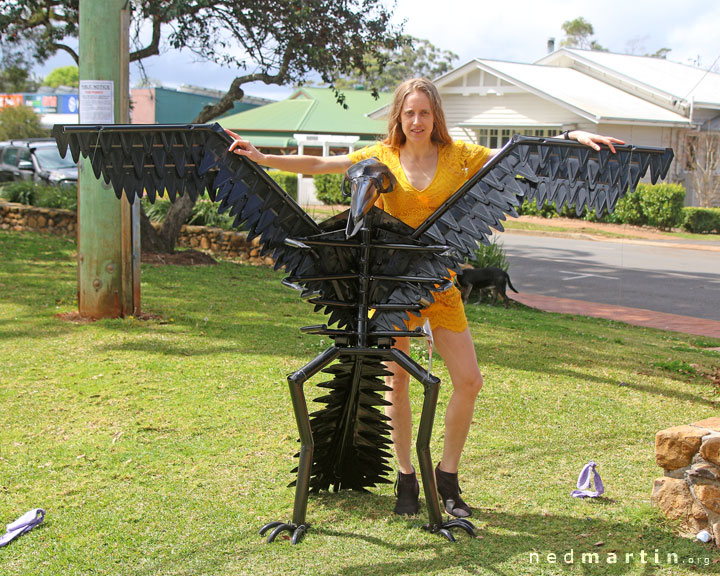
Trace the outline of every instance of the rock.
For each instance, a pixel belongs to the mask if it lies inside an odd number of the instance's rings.
[[[720,433],[720,417],[712,417],[693,423],[694,426],[703,427]]]
[[[712,464],[705,462],[699,462],[690,469],[688,471],[688,479],[689,477],[693,483],[699,480],[703,480],[716,482],[720,481],[720,468]],[[680,477],[684,477],[684,474]]]
[[[659,431],[656,435],[655,450],[657,464],[667,470],[675,470],[690,465],[693,457],[698,451],[702,442],[702,437],[706,435],[707,431],[692,426],[682,425]]]
[[[720,467],[720,436],[712,436],[703,442],[700,450],[700,454],[704,460]]]
[[[694,488],[694,494],[700,504],[710,511],[716,514],[720,514],[720,488],[712,485],[696,485]]]
[[[693,537],[700,531],[708,528],[708,516],[693,497],[688,486],[684,480],[663,477],[655,480],[651,497],[651,501],[664,513],[668,519],[681,521],[683,535]]]
[[[677,479],[684,479],[685,475],[685,471],[686,472],[692,469],[689,465],[685,467],[680,468],[673,470],[664,470],[664,476]]]

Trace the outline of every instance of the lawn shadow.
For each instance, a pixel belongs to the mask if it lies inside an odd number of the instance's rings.
[[[333,537],[362,540],[394,552],[401,556],[398,560],[379,563],[372,562],[349,565],[333,573],[339,576],[347,575],[382,576],[389,574],[430,574],[458,567],[469,574],[505,574],[508,570],[514,574],[576,573],[591,574],[626,574],[629,569],[641,570],[643,575],[668,574],[667,570],[675,565],[701,573],[716,573],[714,562],[720,555],[709,546],[677,537],[661,526],[636,525],[631,523],[558,515],[528,514],[493,511],[481,511],[474,519],[480,537],[473,539],[462,533],[456,536],[458,541],[453,544],[438,536],[438,540],[428,544],[425,537],[418,537],[418,544],[397,544],[374,537],[318,527],[317,532]],[[429,548],[434,558],[409,559],[405,556],[423,550],[426,557]],[[422,530],[419,522],[411,529]]]

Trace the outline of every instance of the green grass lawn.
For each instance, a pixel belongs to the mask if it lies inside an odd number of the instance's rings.
[[[210,267],[143,266],[142,274],[143,309],[155,319],[106,320],[85,324],[69,323],[55,315],[77,310],[73,241],[48,236],[0,232],[0,526],[36,506],[47,509],[46,523],[0,550],[0,575],[301,575],[472,574],[492,575],[609,574],[676,575],[720,572],[716,548],[679,538],[648,501],[654,479],[662,475],[654,460],[654,435],[660,429],[718,415],[720,402],[718,341],[629,326],[616,322],[544,313],[516,305],[511,308],[470,306],[468,316],[485,379],[460,471],[465,498],[473,506],[480,537],[474,540],[459,531],[455,545],[420,529],[427,517],[395,518],[391,483],[368,494],[346,493],[311,495],[308,508],[309,532],[297,547],[284,538],[268,545],[256,532],[263,523],[291,518],[297,431],[284,378],[330,344],[319,337],[299,334],[298,327],[320,321],[292,290],[280,286],[281,273],[225,261]],[[594,458],[607,488],[604,498],[588,502],[568,497],[583,465]],[[432,449],[437,459],[442,445],[442,416],[450,388],[443,384]],[[582,554],[598,553],[599,565],[581,561]],[[447,383],[447,372],[440,361],[433,371]],[[414,407],[420,409],[421,387],[415,384]],[[317,386],[307,386],[309,396],[319,396]],[[667,554],[676,554],[679,564],[667,563]],[[425,362],[419,347],[414,356]]]

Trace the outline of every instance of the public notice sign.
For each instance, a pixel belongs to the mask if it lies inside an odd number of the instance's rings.
[[[114,123],[114,85],[113,81],[89,80],[80,80],[79,87],[79,122],[82,124],[110,124]]]

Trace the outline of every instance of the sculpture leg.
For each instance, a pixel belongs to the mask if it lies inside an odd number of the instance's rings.
[[[416,446],[424,493],[428,509],[429,523],[422,527],[433,533],[438,533],[453,543],[455,539],[449,530],[455,527],[461,528],[474,537],[474,525],[466,519],[454,518],[443,522],[438,497],[436,483],[430,450],[430,444],[440,385],[440,380],[426,371],[400,350],[393,349],[393,357],[396,362],[423,384],[424,388],[424,398]]]
[[[277,521],[271,522],[263,526],[260,530],[260,536],[271,530],[267,540],[270,544],[283,530],[292,532],[292,544],[296,544],[306,533],[308,526],[305,522],[310,480],[312,468],[314,445],[307,405],[303,390],[304,382],[333,361],[340,353],[337,348],[333,347],[326,350],[300,370],[288,376],[288,381],[292,403],[301,443],[292,522],[288,523]]]

